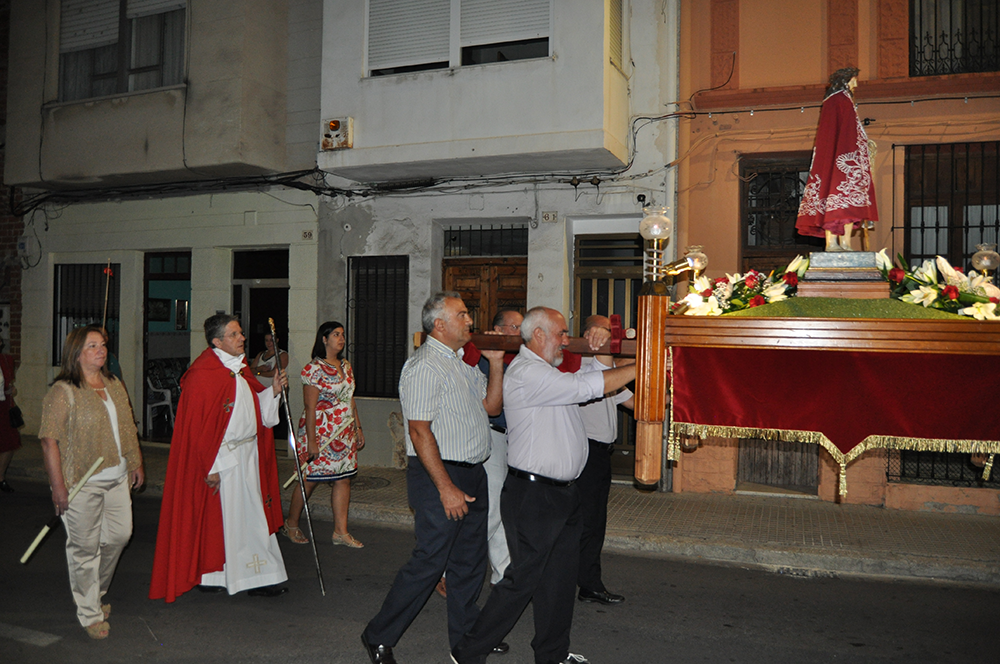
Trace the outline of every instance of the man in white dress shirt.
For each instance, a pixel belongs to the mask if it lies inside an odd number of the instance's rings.
[[[536,663],[571,664],[588,661],[569,651],[581,531],[580,500],[575,482],[585,465],[588,454],[587,437],[578,405],[620,388],[635,378],[635,366],[609,368],[597,362],[572,375],[556,370],[569,339],[565,317],[556,310],[536,306],[527,313],[520,327],[525,344],[509,366],[503,382],[504,409],[508,428],[508,474],[500,504],[512,560],[502,580],[493,589],[474,626],[452,650],[452,660],[459,664],[483,664],[488,654],[514,626],[529,601],[533,601],[535,637],[532,643]]]
[[[617,405],[633,410],[634,398],[630,390],[624,388],[616,394],[605,395],[580,407],[588,440],[589,452],[587,462],[577,482],[581,500],[583,530],[581,536],[579,570],[577,582],[579,589],[578,600],[612,605],[623,602],[625,596],[607,591],[602,579],[601,556],[606,529],[608,500],[612,478],[611,456],[618,433]],[[632,359],[616,361],[610,354],[583,359],[582,366],[598,361],[606,366],[620,366],[633,363]],[[610,331],[610,320],[607,316],[594,315],[587,318],[584,328],[585,332],[597,327]]]

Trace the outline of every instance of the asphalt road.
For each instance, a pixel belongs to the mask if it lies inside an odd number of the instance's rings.
[[[106,600],[113,605],[111,637],[93,642],[78,625],[67,580],[62,527],[52,534],[26,566],[17,561],[52,512],[46,485],[21,481],[15,494],[0,494],[0,663],[253,662],[366,663],[358,635],[379,606],[399,566],[407,559],[413,535],[404,529],[356,524],[350,531],[367,545],[360,551],[330,545],[331,523],[317,523],[327,596],[319,593],[310,547],[280,540],[289,575],[289,594],[275,598],[202,594],[193,590],[170,605],[147,599],[160,500],[139,495],[135,499],[135,531]],[[598,664],[634,662],[759,662],[767,664],[817,662],[1000,662],[996,633],[1000,620],[1000,592],[946,585],[780,576],[752,570],[635,556],[605,555],[607,586],[629,598],[619,607],[577,604],[571,648]],[[448,663],[444,600],[434,595],[394,651],[402,664]],[[495,664],[531,664],[533,631],[530,606],[508,638],[512,652],[491,658]]]

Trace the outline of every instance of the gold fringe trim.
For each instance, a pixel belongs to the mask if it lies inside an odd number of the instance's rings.
[[[871,449],[894,449],[959,453],[985,453],[990,455],[982,476],[988,481],[993,462],[993,455],[1000,452],[1000,442],[975,440],[948,440],[875,435],[867,437],[846,454],[841,452],[822,432],[713,425],[678,422],[672,422],[670,429],[671,445],[677,445],[677,437],[683,435],[701,438],[711,437],[730,438],[753,438],[817,444],[827,451],[839,467],[839,494],[844,497],[847,493],[846,480],[846,465]]]
[[[668,422],[673,423],[674,419],[673,414],[674,392],[673,352],[673,347],[668,345],[667,352],[668,369],[670,378],[669,389]],[[680,444],[672,426],[668,426],[667,447],[667,460],[675,462],[679,461],[680,455]]]

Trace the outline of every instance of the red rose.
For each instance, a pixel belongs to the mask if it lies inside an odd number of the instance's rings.
[[[964,268],[957,266],[956,266],[952,268],[958,273],[964,273]]]
[[[755,273],[751,273],[746,276],[745,281],[746,286],[752,289],[756,287],[758,282],[758,278]]]
[[[959,297],[959,291],[957,287],[953,285],[948,285],[943,288],[941,292],[941,297],[945,297],[952,300],[957,300]]]
[[[794,272],[788,272],[783,275],[783,281],[789,286],[795,287],[798,283],[798,275]]]
[[[719,277],[721,278],[717,278],[713,281],[713,285],[724,284],[730,283],[728,277]]]
[[[989,301],[996,304],[1000,304],[1000,298],[995,297],[991,297],[990,296]]]
[[[699,294],[703,297],[707,298],[711,296],[713,294],[713,290],[711,289],[706,289],[700,293]]]
[[[900,283],[904,280],[905,276],[905,271],[897,267],[895,267],[889,270],[888,275],[888,279],[894,283]]]
[[[757,295],[752,298],[751,299],[748,304],[748,307],[751,308],[759,306],[766,304],[765,298],[761,295]]]

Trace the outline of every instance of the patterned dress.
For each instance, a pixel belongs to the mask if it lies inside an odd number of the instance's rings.
[[[343,377],[334,367],[319,359],[315,359],[304,367],[301,376],[302,383],[319,389],[315,413],[315,433],[320,455],[306,468],[306,480],[314,482],[332,481],[357,475],[357,429],[351,405],[355,384],[352,368],[347,360],[342,360]],[[311,415],[307,409],[300,419],[297,435],[297,448],[301,463],[307,458],[306,418]]]

